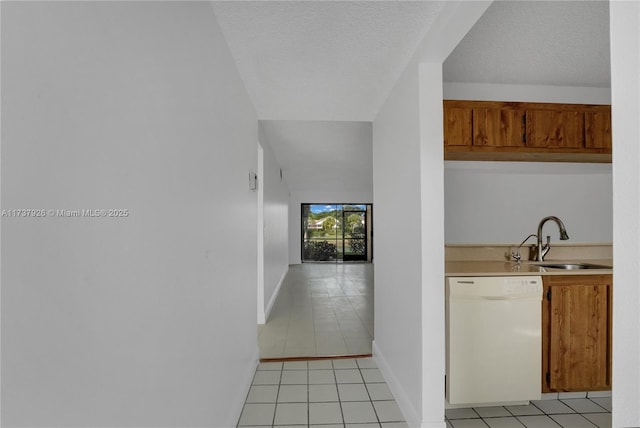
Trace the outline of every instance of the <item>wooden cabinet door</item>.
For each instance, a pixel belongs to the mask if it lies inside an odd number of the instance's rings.
[[[578,282],[554,285],[550,286],[551,291],[549,313],[548,385],[551,391],[584,391],[610,388],[610,339],[609,335],[610,321],[610,285],[605,283],[596,284],[589,280],[581,281],[574,277]]]
[[[504,101],[443,100],[444,160],[504,161],[611,162],[611,135],[610,106],[605,105],[513,102]]]
[[[472,108],[450,106],[445,103],[444,110],[444,142],[445,146],[471,146],[472,142]]]
[[[526,111],[526,146],[531,147],[558,148],[579,148],[584,147],[584,112],[580,111],[542,109],[538,110],[535,109]]]
[[[473,108],[473,146],[504,147],[524,147],[524,110],[518,109],[494,108]]]
[[[604,106],[601,111],[591,111],[585,112],[585,147],[590,148],[594,148],[611,149],[612,145],[611,124],[611,111],[609,106]]]

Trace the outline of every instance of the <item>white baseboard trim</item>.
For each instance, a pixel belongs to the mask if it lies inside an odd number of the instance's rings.
[[[286,268],[281,276],[277,285],[265,309],[265,323],[268,319],[271,311],[279,294],[281,287],[290,267],[287,264]]]
[[[382,353],[374,340],[372,343],[372,349],[373,357],[386,382],[390,389],[409,427],[420,427],[420,419],[419,414],[410,402],[407,395],[401,386]]]
[[[411,403],[406,393],[400,384],[386,360],[386,359],[374,340],[372,344],[373,357],[393,395],[403,415],[408,426],[412,428],[446,428],[446,424],[444,420],[441,422],[422,422],[420,414]]]
[[[252,384],[255,373],[259,364],[259,357],[260,353],[257,344],[254,353],[247,367],[240,380],[241,390],[240,388],[241,393],[238,398],[230,414],[230,419],[226,425],[226,426],[233,427],[237,426],[239,420],[243,409],[243,407]]]

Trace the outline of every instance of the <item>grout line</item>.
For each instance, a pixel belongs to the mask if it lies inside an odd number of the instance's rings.
[[[587,399],[595,404],[604,410],[604,412],[610,413],[612,412],[601,405],[597,402],[587,397]],[[604,398],[606,397],[601,397]],[[595,396],[594,398],[596,398]]]
[[[346,423],[342,404],[342,399],[339,387],[338,386],[337,378],[335,370],[336,370],[335,367],[332,361],[332,368],[336,391],[341,414],[342,422],[343,427],[346,427]]]
[[[591,424],[590,426],[592,426],[596,428],[598,428],[598,425],[597,425],[584,416],[584,414],[579,414],[585,421]]]
[[[311,422],[310,417],[310,391],[309,393],[310,387],[310,370],[308,361],[306,365],[307,369],[307,382],[306,386],[307,396],[307,426],[310,426]]]
[[[606,413],[611,414],[611,412],[594,401],[594,403],[604,410],[602,412],[595,412],[581,413],[576,411],[565,403],[560,398],[555,400],[566,405],[575,412],[571,413],[565,413],[551,414],[547,413],[533,403],[530,403],[536,408],[540,410],[543,414],[533,415],[516,415],[507,408],[507,406],[501,406],[513,417],[520,423],[526,426],[521,420],[520,417],[533,416],[545,416],[550,419],[556,424],[561,427],[563,426],[553,418],[553,416],[578,415],[583,418],[586,422],[590,424],[589,426],[598,427],[595,423],[590,420],[585,416],[591,414]],[[473,408],[469,408],[473,410],[479,417],[462,418],[453,420],[445,417],[445,421],[449,421],[453,425],[451,421],[480,419],[487,425],[489,425],[486,419],[492,419],[483,417]]]
[[[284,368],[284,362],[280,370],[280,375],[278,383],[278,391],[276,395],[273,418],[272,421],[272,427],[276,425],[275,424],[276,413],[278,409],[278,401],[280,393],[280,390],[282,379]]]
[[[359,373],[363,383],[364,388],[367,393],[367,395],[369,398],[369,402],[372,408],[373,408],[374,414],[375,415],[379,426],[381,427],[382,422],[381,421],[377,410],[373,404],[373,400],[372,400],[368,390],[366,381],[362,372],[362,370],[356,361],[356,365],[358,368]]]

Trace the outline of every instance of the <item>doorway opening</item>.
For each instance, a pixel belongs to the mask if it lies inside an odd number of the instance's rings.
[[[301,258],[302,263],[290,265],[287,274],[283,279],[273,306],[265,323],[258,327],[258,340],[261,361],[279,361],[371,356],[374,333],[374,294],[372,228],[372,204],[362,203],[344,203],[312,204],[301,204],[302,221]]]
[[[301,246],[302,262],[353,262],[357,261],[366,262],[371,262],[373,258],[372,225],[372,204],[353,204],[338,203],[318,204],[302,203],[301,208]]]

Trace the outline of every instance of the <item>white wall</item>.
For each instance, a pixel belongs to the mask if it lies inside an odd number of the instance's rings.
[[[614,207],[614,269],[613,306],[613,404],[612,427],[640,427],[640,331],[640,291],[637,284],[640,273],[640,83],[638,79],[640,72],[640,4],[636,2],[611,1],[610,6],[610,16],[612,88],[612,107]]]
[[[611,104],[611,88],[576,87],[532,85],[500,84],[444,82],[444,98],[455,100],[472,100],[485,101],[489,100],[523,102],[566,103],[591,104]]]
[[[612,206],[612,164],[533,163],[485,162],[453,162],[445,162],[445,243],[512,243],[517,244],[530,234],[536,232],[539,221],[549,215],[557,215],[564,223],[570,238],[568,243],[587,242],[612,242],[613,211]],[[550,223],[544,227],[545,236],[551,236],[552,244],[560,239],[557,225]]]
[[[612,179],[612,164],[530,163],[445,161],[445,243],[520,243],[528,234],[536,232],[539,221],[547,215],[557,215],[565,223],[571,242],[613,242]],[[610,88],[555,87],[519,85],[446,83],[444,87],[444,99],[458,99],[601,104],[610,104]],[[545,226],[545,234],[551,235],[553,241],[558,239],[557,226]]]
[[[421,287],[422,277],[420,171],[420,126],[418,106],[419,98],[419,77],[417,67],[408,67],[377,116],[373,124],[374,215],[375,259],[374,267],[375,281],[375,331],[374,354],[410,426],[414,426],[422,419],[422,356]]]
[[[264,282],[264,303],[263,312],[266,319],[277,296],[277,292],[288,270],[289,260],[289,189],[281,174],[281,170],[270,145],[264,134],[260,131],[260,143],[263,149],[263,175],[261,184],[263,192],[263,202]],[[260,320],[260,312],[257,318],[264,323],[264,319]]]
[[[289,264],[300,264],[302,256],[301,253],[301,204],[306,203],[372,203],[373,196],[371,191],[342,191],[338,189],[334,191],[291,191],[289,207]],[[376,238],[374,234],[373,245],[376,256],[377,254]],[[375,204],[373,207],[373,218],[377,217]]]
[[[442,129],[442,62],[487,8],[491,2],[448,2],[443,4],[441,13],[375,118],[373,126],[374,156],[374,223],[376,256],[375,263],[376,290],[374,355],[401,408],[410,427],[445,428],[444,415],[444,201]]]
[[[126,218],[2,218],[2,426],[182,426],[234,427],[257,361],[256,324],[256,195],[248,189],[247,172],[256,169],[257,119],[209,5],[205,2],[2,2],[2,209],[128,209]]]

